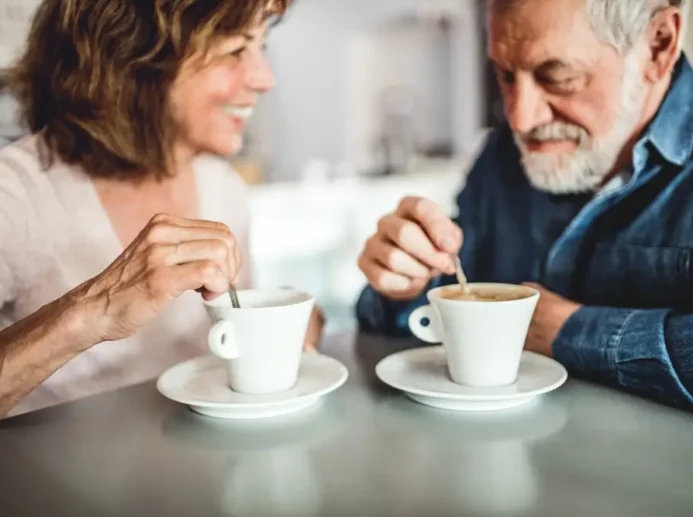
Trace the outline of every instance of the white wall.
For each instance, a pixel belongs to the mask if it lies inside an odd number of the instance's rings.
[[[278,82],[277,89],[264,99],[258,113],[264,127],[270,127],[272,134],[264,154],[271,155],[274,179],[295,179],[309,160],[319,158],[334,163],[349,160],[347,130],[344,123],[347,118],[349,81],[348,70],[349,43],[356,34],[378,26],[396,17],[414,12],[434,2],[424,0],[298,0],[287,19],[276,28],[269,41],[269,52]],[[460,16],[460,22],[455,30],[453,56],[453,87],[456,99],[452,119],[456,133],[464,149],[478,131],[481,119],[480,76],[478,61],[477,27],[473,0],[444,0],[445,4],[451,5]]]
[[[474,0],[297,0],[286,20],[271,34],[269,52],[278,82],[278,88],[263,99],[251,127],[256,137],[253,147],[268,165],[275,180],[296,179],[311,158],[320,158],[335,163],[354,159],[349,150],[349,137],[345,122],[348,117],[348,90],[350,86],[348,65],[348,43],[360,31],[366,31],[396,17],[426,8],[443,6],[447,11],[455,12],[459,19],[454,31],[452,54],[452,88],[455,93],[450,121],[460,149],[467,149],[480,127],[482,101],[479,93],[478,46]],[[39,0],[0,0],[0,69],[8,64],[21,47],[29,19]],[[7,136],[16,132],[10,112],[14,109],[11,105],[0,105],[0,133]]]
[[[689,59],[693,58],[693,31],[691,31],[691,26],[693,23],[693,11],[690,7],[691,0],[684,0],[683,11],[684,24],[683,31],[683,49]]]
[[[41,0],[0,0],[0,71],[12,64],[22,49],[33,13]],[[17,104],[12,97],[6,94],[0,94],[0,147],[8,141],[14,139],[23,134],[23,130],[20,126],[17,119]]]
[[[451,37],[438,26],[428,24],[423,25],[408,18],[376,32],[362,32],[352,35],[347,44],[347,60],[348,80],[345,99],[347,108],[343,122],[345,137],[343,153],[361,170],[377,167],[373,162],[376,143],[383,135],[383,112],[387,109],[384,105],[384,96],[387,91],[392,103],[393,92],[397,92],[397,111],[407,117],[399,120],[400,131],[413,133],[414,145],[427,146],[452,139],[452,113],[450,109],[453,96],[450,53]]]
[[[0,69],[6,67],[13,62],[22,48],[31,19],[35,10],[40,3],[40,0],[0,0]]]

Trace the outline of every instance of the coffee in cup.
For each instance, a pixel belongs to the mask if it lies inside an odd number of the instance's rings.
[[[429,304],[414,310],[409,317],[409,326],[415,336],[428,343],[442,343],[446,353],[448,370],[451,378],[456,383],[476,387],[495,387],[509,385],[515,382],[526,337],[540,293],[531,287],[509,284],[478,283],[469,285],[471,293],[465,294],[459,285],[440,287],[426,293]]]
[[[465,290],[458,285],[446,287],[442,289],[440,294],[442,298],[451,300],[489,302],[508,301],[516,300],[528,297],[529,293],[522,291],[515,292],[496,286],[481,286],[477,285],[472,287],[473,283]]]
[[[290,288],[243,290],[237,292],[241,308],[233,308],[230,297],[226,294],[204,304],[213,324],[208,336],[208,343],[212,353],[227,361],[228,382],[231,389],[239,393],[258,394],[276,393],[291,389],[297,381],[307,328],[314,305],[314,298],[309,294]]]

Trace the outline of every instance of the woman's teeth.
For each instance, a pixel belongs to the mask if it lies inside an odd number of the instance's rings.
[[[232,116],[237,117],[243,119],[248,119],[253,114],[254,108],[251,106],[247,107],[231,106],[227,106],[225,109],[226,113]]]

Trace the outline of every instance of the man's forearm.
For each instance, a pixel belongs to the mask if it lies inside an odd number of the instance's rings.
[[[673,310],[661,309],[638,310],[601,307],[584,307],[573,315],[564,326],[553,345],[554,357],[569,368],[571,372],[595,380],[618,386],[655,400],[680,407],[693,408],[693,357],[690,351],[690,330],[693,324],[693,314],[677,314]]]
[[[0,418],[4,417],[12,408],[59,368],[74,357],[94,344],[86,331],[86,307],[80,303],[79,295],[72,292],[43,307],[33,314],[0,332]]]

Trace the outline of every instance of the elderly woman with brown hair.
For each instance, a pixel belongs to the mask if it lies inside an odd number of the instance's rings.
[[[0,415],[23,412],[153,378],[174,363],[203,353],[209,324],[197,291],[207,300],[227,291],[230,283],[247,287],[251,279],[245,259],[248,248],[248,211],[243,182],[223,158],[240,150],[245,125],[259,96],[273,86],[273,78],[263,50],[270,19],[283,15],[291,0],[44,0],[34,19],[27,46],[9,80],[32,134],[0,151],[0,318],[5,329],[0,332]],[[307,346],[317,343],[323,321],[316,311],[306,338]]]

